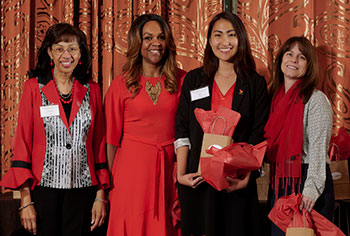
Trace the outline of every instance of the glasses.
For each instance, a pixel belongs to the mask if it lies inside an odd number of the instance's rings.
[[[62,46],[53,46],[51,49],[51,50],[55,55],[60,56],[66,51],[71,55],[73,56],[77,55],[80,51],[80,48],[77,46],[70,46],[66,48]]]

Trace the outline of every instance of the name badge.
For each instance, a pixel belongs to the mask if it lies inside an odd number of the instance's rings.
[[[40,109],[40,114],[41,118],[46,117],[59,116],[59,106],[57,105],[49,105],[47,106],[41,106]]]
[[[194,90],[190,91],[191,99],[191,101],[193,101],[208,97],[210,96],[209,91],[209,87],[208,86]]]

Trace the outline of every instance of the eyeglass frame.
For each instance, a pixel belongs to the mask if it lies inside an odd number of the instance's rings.
[[[80,54],[80,47],[78,46],[74,46],[76,45],[72,46],[72,45],[65,48],[66,47],[60,46],[56,46],[52,45],[50,48],[52,52],[53,53],[57,56],[59,57],[63,55],[66,51],[72,56],[74,56],[78,54],[79,52]],[[71,52],[68,50],[71,48],[74,47],[75,51]],[[61,52],[57,52],[57,49],[60,48],[64,50]]]

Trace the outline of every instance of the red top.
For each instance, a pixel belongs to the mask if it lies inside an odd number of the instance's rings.
[[[106,136],[106,142],[115,146],[119,146],[123,136],[134,136],[150,143],[162,143],[170,139],[174,139],[175,133],[174,127],[176,110],[177,112],[178,102],[181,90],[181,85],[186,72],[178,69],[177,77],[179,84],[179,88],[176,93],[171,94],[165,90],[163,85],[165,78],[164,74],[161,78],[152,78],[141,76],[140,81],[141,87],[138,94],[132,99],[131,94],[125,84],[125,79],[123,75],[116,77],[111,84],[105,97],[105,102]],[[146,81],[150,82],[152,86],[156,85],[157,81],[161,81],[162,87],[157,104],[154,104],[145,90]]]
[[[14,139],[13,156],[13,162],[17,163],[16,165],[12,164],[12,166],[0,182],[0,185],[8,188],[15,189],[19,187],[29,179],[32,180],[32,189],[34,189],[35,185],[39,185],[41,179],[46,149],[46,138],[43,120],[40,114],[40,108],[43,104],[37,77],[27,80],[24,86],[19,106],[18,117],[18,123]],[[99,168],[106,165],[105,148],[105,132],[100,89],[98,83],[90,82],[91,127],[86,138],[86,145],[88,161],[91,177],[92,185],[98,185],[99,188],[109,188],[109,178],[107,168]],[[59,99],[59,95],[53,80],[51,80],[41,89],[51,104],[58,104],[59,108],[59,115],[70,133],[70,127],[78,112],[78,111],[88,89],[81,84],[76,79],[74,82],[75,89],[69,123],[65,113],[62,104]],[[75,136],[80,134],[71,134]]]
[[[232,109],[232,106],[233,96],[236,82],[231,87],[226,93],[225,95],[222,94],[215,80],[214,81],[212,91],[212,97],[211,106],[211,110],[216,112],[220,106],[223,106],[227,108]]]

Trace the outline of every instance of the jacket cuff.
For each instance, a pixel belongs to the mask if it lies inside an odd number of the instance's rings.
[[[11,167],[0,182],[0,185],[11,189],[17,189],[22,186],[25,182],[29,180],[31,184],[31,189],[33,190],[35,186],[36,186],[38,182],[34,177],[29,169],[25,168],[17,167]]]
[[[181,147],[184,146],[188,146],[190,151],[191,149],[191,144],[189,138],[180,138],[174,141],[174,146],[175,152],[176,154],[176,150]]]
[[[316,202],[316,201],[320,195],[317,191],[312,191],[306,187],[306,189],[304,186],[304,189],[302,193],[302,195],[306,196],[310,198]]]
[[[96,174],[98,181],[98,189],[106,189],[110,188],[109,177],[109,176],[108,172],[106,168],[102,168],[104,169],[96,169]]]

